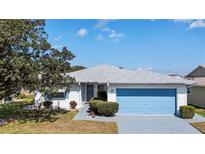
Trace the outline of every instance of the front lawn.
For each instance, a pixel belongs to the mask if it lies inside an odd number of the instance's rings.
[[[26,118],[24,121],[22,118],[23,116],[19,118],[13,122],[7,124],[0,127],[0,134],[114,134],[118,133],[118,129],[116,123],[114,122],[110,122],[88,121],[78,121],[72,120],[73,118],[77,113],[78,112],[62,112],[56,113],[56,111],[54,115],[52,112],[52,116],[55,115],[56,119],[52,122],[51,123],[50,119],[47,119],[43,122],[37,122],[36,119],[30,118]],[[14,119],[17,113],[13,114],[13,113],[17,108],[18,112],[24,106],[20,104],[12,104],[10,105],[2,105],[0,106],[0,110],[1,114],[0,119],[6,119],[10,118]],[[38,119],[39,121],[39,116]]]
[[[205,117],[205,109],[203,108],[196,108],[195,112],[200,115],[204,117]]]
[[[199,107],[200,106],[190,105],[191,106],[195,107],[195,113],[200,115],[204,117],[205,117],[205,108]]]
[[[192,123],[192,127],[193,126],[197,129],[204,134],[205,134],[205,122],[201,122],[197,123]]]
[[[204,134],[205,134],[205,122],[198,122],[196,123],[192,123],[192,127],[193,126],[197,129]],[[205,117],[205,108],[200,107],[196,106],[194,106],[195,108],[195,113],[201,116]]]

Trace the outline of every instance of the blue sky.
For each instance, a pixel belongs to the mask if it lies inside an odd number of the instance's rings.
[[[49,36],[49,42],[55,47],[60,49],[62,46],[66,46],[77,56],[72,62],[73,65],[82,65],[87,67],[102,64],[109,64],[117,66],[120,66],[132,69],[142,68],[154,70],[167,73],[171,73],[175,72],[183,74],[186,73],[195,67],[200,64],[205,64],[205,20],[46,20],[46,25],[45,29]]]

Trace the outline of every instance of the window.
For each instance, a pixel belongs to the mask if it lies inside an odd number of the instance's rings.
[[[191,87],[188,87],[187,90],[187,92],[190,96],[191,92]]]
[[[52,94],[51,98],[54,99],[65,99],[65,92],[60,92]]]

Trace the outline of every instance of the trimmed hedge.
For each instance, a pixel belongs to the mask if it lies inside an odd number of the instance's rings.
[[[91,100],[89,103],[90,110],[94,112],[95,114],[107,116],[114,116],[115,114],[116,113],[117,113],[119,108],[119,104],[115,102],[108,102],[100,100]]]
[[[99,100],[90,100],[89,104],[90,110],[94,112],[96,115],[97,113],[97,105],[98,103],[102,103],[105,101]]]
[[[108,116],[114,116],[115,114],[116,113],[117,113],[119,108],[119,104],[115,102],[102,102],[104,103],[100,102],[102,103],[97,103],[96,105],[97,109],[97,113],[101,115]]]
[[[91,99],[94,100],[99,100],[106,101],[106,99],[101,97],[95,97]]]
[[[187,119],[192,119],[194,117],[195,113],[195,108],[192,106],[181,106],[180,109],[180,114],[182,118]]]

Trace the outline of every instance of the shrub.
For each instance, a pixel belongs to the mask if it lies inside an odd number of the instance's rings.
[[[45,109],[39,109],[29,110],[24,108],[25,106],[26,105],[21,103],[15,102],[11,102],[13,103],[5,104],[0,105],[0,122],[1,124],[1,119],[6,122],[12,122],[16,120],[20,121],[21,122],[33,121],[33,120],[37,122],[47,121],[51,121],[51,122],[55,121],[58,117],[59,114],[63,114],[67,113],[67,111],[62,109],[55,110]]]
[[[99,98],[103,98],[103,100],[107,101],[107,92],[105,91],[99,91],[98,90],[97,95]]]
[[[101,97],[95,97],[91,99],[94,100],[99,100],[106,101],[106,99]]]
[[[44,100],[43,105],[46,109],[51,109],[52,107],[53,102],[49,101],[45,101]]]
[[[195,113],[195,108],[192,106],[181,106],[180,109],[180,114],[182,118],[187,119],[192,119],[194,117]]]
[[[114,116],[115,114],[116,113],[117,113],[119,108],[119,104],[115,102],[108,102],[101,100],[91,100],[89,103],[90,110],[94,112],[95,114],[107,116]]]
[[[116,113],[117,113],[119,108],[119,104],[115,102],[101,102],[96,104],[97,109],[97,113],[101,115],[108,116],[114,116],[115,114]]]
[[[77,102],[75,101],[71,101],[70,104],[71,109],[75,109],[77,105]]]
[[[97,113],[97,105],[98,103],[102,103],[105,101],[99,100],[92,100],[94,99],[90,100],[89,104],[90,110],[94,112],[96,115]]]
[[[26,95],[24,94],[19,94],[17,97],[17,99],[22,99],[26,98]]]

